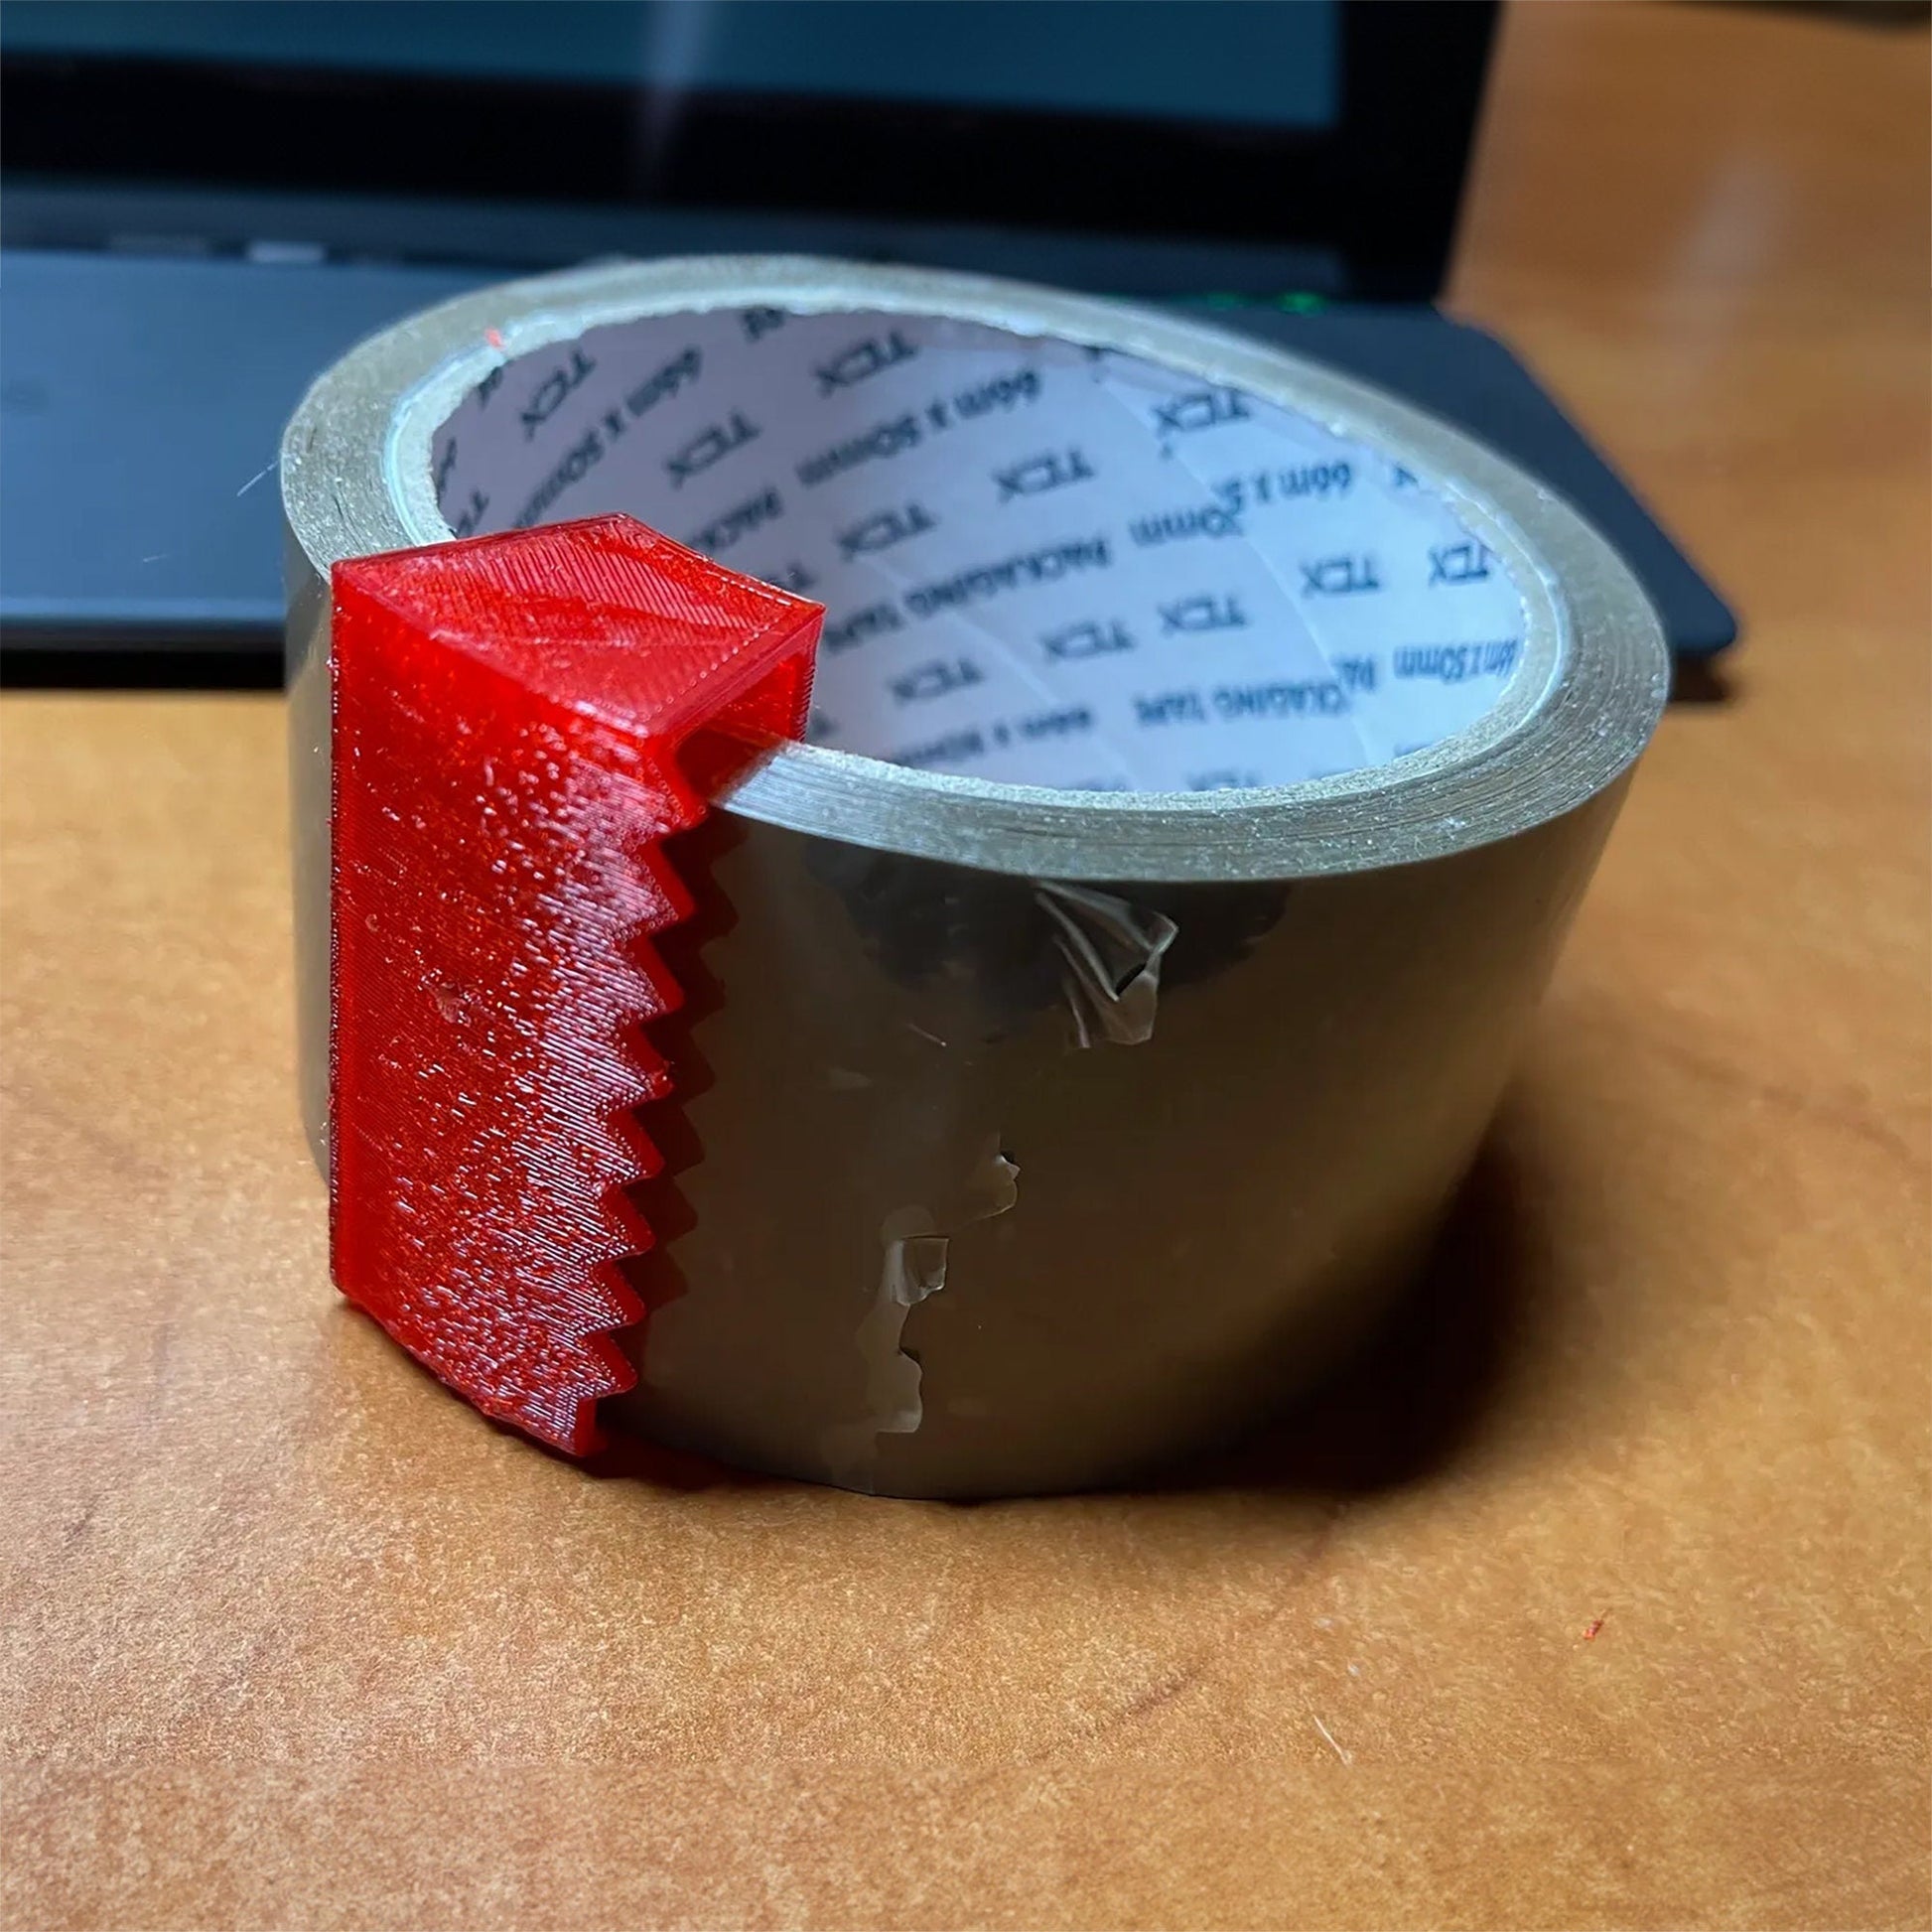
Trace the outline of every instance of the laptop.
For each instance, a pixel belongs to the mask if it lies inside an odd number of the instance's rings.
[[[1710,655],[1735,638],[1731,613],[1507,346],[1434,307],[1448,267],[1495,22],[1492,0],[503,0],[489,6],[434,0],[8,0],[0,28],[0,668],[11,682],[261,685],[279,681],[282,603],[276,453],[281,427],[311,378],[358,339],[417,309],[489,282],[602,258],[773,251],[951,266],[1177,307],[1366,378],[1467,428],[1572,500],[1605,532],[1646,587],[1680,656]]]

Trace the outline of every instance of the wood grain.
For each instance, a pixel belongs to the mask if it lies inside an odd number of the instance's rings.
[[[1252,1456],[1162,1493],[966,1508],[874,1501],[681,1468],[589,1479],[450,1401],[328,1289],[321,1194],[294,1126],[280,708],[258,699],[10,697],[0,709],[5,1045],[4,1893],[16,1927],[1919,1926],[1928,1922],[1928,1014],[1927,105],[1925,41],[1768,10],[1523,4],[1509,15],[1455,299],[1522,347],[1743,610],[1749,633],[1718,700],[1674,706],[1642,774],[1443,1261],[1394,1335],[1347,1385]]]

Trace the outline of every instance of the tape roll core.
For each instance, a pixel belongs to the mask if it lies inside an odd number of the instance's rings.
[[[1120,351],[926,314],[756,308],[635,318],[518,354],[491,369],[434,434],[434,470],[440,513],[466,535],[620,509],[752,576],[807,593],[826,607],[811,742],[919,768],[1079,792],[1249,789],[1381,765],[1447,738],[1487,711],[1521,658],[1523,602],[1505,567],[1415,471],[1281,405]]]
[[[289,428],[281,464],[291,559],[292,721],[307,1107],[318,1140],[326,995],[328,570],[337,559],[615,508],[828,604],[816,733],[732,782],[689,847],[730,929],[706,930],[688,1046],[710,1069],[674,1175],[689,1229],[666,1244],[636,1391],[608,1420],[764,1468],[903,1493],[977,1494],[1074,1486],[1124,1475],[1256,1413],[1320,1364],[1414,1263],[1481,1133],[1519,1032],[1664,697],[1668,667],[1655,620],[1625,569],[1575,513],[1475,442],[1365,386],[1192,321],[980,278],[800,260],[729,259],[595,269],[467,296],[365,343],[316,384]]]

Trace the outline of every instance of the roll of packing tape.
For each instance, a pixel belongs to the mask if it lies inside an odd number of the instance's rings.
[[[1668,664],[1654,617],[1625,568],[1575,512],[1483,447],[1377,391],[1223,332],[1165,315],[972,276],[763,257],[601,267],[463,297],[361,345],[311,389],[284,442],[305,1110],[319,1149],[327,1132],[330,570],[341,560],[615,510],[826,609],[808,736],[727,781],[675,853],[698,901],[672,1128],[645,1117],[670,1160],[632,1391],[604,1401],[604,1423],[761,1469],[897,1494],[983,1496],[1122,1479],[1257,1417],[1326,1364],[1414,1270],[1484,1131],[1524,1025],[1665,696]]]

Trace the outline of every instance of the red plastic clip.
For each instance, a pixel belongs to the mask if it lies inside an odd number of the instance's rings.
[[[680,994],[646,937],[688,914],[691,905],[659,843],[702,817],[706,804],[677,758],[694,731],[755,749],[803,732],[821,608],[727,571],[621,515],[339,563],[333,573],[331,1206],[332,1266],[337,1285],[428,1368],[485,1412],[574,1454],[597,1448],[596,1401],[631,1385],[635,1373],[613,1337],[644,1312],[615,1265],[652,1242],[623,1190],[662,1166],[629,1113],[670,1091],[671,1071],[642,1038],[641,1025],[675,1007]]]

